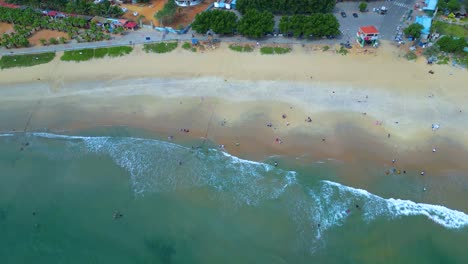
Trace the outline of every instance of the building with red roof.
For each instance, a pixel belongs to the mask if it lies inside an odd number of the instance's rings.
[[[379,33],[378,29],[374,26],[370,25],[372,26],[364,26],[360,27],[357,33],[356,38],[357,42],[362,46],[360,47],[364,47],[365,44],[370,44],[374,46],[375,46],[377,42],[379,37]]]
[[[138,24],[138,23],[132,21],[128,21],[124,26],[126,29],[130,29],[135,30],[137,28]]]

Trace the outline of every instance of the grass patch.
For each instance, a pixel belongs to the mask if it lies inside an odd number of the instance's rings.
[[[92,59],[94,56],[94,49],[81,49],[83,50],[79,50],[65,51],[61,58],[62,61],[77,61],[75,62],[86,61]]]
[[[405,57],[406,59],[411,60],[416,60],[417,58],[417,56],[414,52],[410,51],[405,55]]]
[[[184,44],[182,46],[183,49],[187,50],[191,50],[192,47],[190,43],[188,42],[184,42]]]
[[[433,30],[441,34],[446,35],[457,37],[465,38],[468,37],[468,27],[467,25],[463,26],[459,25],[446,23],[441,21],[435,21],[432,26]]]
[[[329,50],[330,48],[328,45],[323,47],[322,46],[322,51],[324,51],[324,52]]]
[[[339,50],[336,51],[337,53],[343,55],[343,56],[347,55],[349,51],[344,47],[342,45]]]
[[[265,55],[276,54],[283,54],[291,52],[292,49],[291,48],[273,47],[262,47],[260,50],[261,54]]]
[[[116,47],[106,48],[86,49],[70,51],[65,51],[63,56],[61,58],[62,61],[77,61],[75,62],[86,61],[95,58],[103,58],[107,56],[112,57],[117,57],[125,55],[130,53],[133,49],[132,47],[124,46],[118,46]]]
[[[94,56],[92,57],[97,58],[104,58],[108,53],[108,48],[98,48],[94,49]]]
[[[132,52],[133,50],[133,48],[132,47],[124,46],[117,46],[119,47],[114,47],[108,48],[108,56],[111,57],[118,57],[126,55]]]
[[[442,55],[438,56],[436,65],[437,64],[442,65],[448,64],[450,59],[451,58]]]
[[[193,51],[191,52],[195,52],[197,51],[196,47],[192,47],[192,45],[188,42],[184,42],[184,44],[182,46],[183,49]]]
[[[247,45],[238,45],[233,44],[229,45],[229,48],[234,51],[239,52],[251,52],[253,51],[253,47],[249,45],[245,44]]]
[[[0,69],[10,68],[17,67],[26,67],[38,65],[47,63],[53,60],[55,56],[55,52],[47,52],[49,53],[34,54],[20,55],[2,56],[0,60]]]
[[[143,50],[148,53],[152,52],[155,53],[165,53],[170,52],[177,48],[178,44],[177,42],[160,42],[162,43],[148,44],[144,44]]]

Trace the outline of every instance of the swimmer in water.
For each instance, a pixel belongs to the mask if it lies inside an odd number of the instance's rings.
[[[274,164],[275,167],[278,166],[278,162],[275,161]]]

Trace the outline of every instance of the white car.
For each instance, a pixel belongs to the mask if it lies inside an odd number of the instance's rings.
[[[138,12],[135,11],[133,14],[135,17],[138,16]]]
[[[125,7],[121,7],[121,9],[123,12],[127,12],[129,10]]]

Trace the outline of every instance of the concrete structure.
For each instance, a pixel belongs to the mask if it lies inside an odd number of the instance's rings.
[[[423,10],[426,11],[430,11],[434,12],[436,10],[438,2],[438,0],[425,0],[425,7],[423,7]]]
[[[431,18],[427,16],[417,16],[415,19],[415,23],[417,23],[423,26],[424,27],[421,31],[421,37],[422,39],[426,39],[429,35],[430,34],[430,30],[432,23],[432,18]]]
[[[176,4],[177,5],[183,7],[194,6],[199,4],[204,1],[202,0],[174,0]]]
[[[379,32],[376,27],[372,26],[364,26],[360,27],[356,35],[356,40],[358,44],[362,47],[366,44],[370,44],[374,46],[376,46],[379,36]]]
[[[214,8],[218,8],[233,9],[235,8],[236,0],[216,0],[218,1],[214,2]]]

